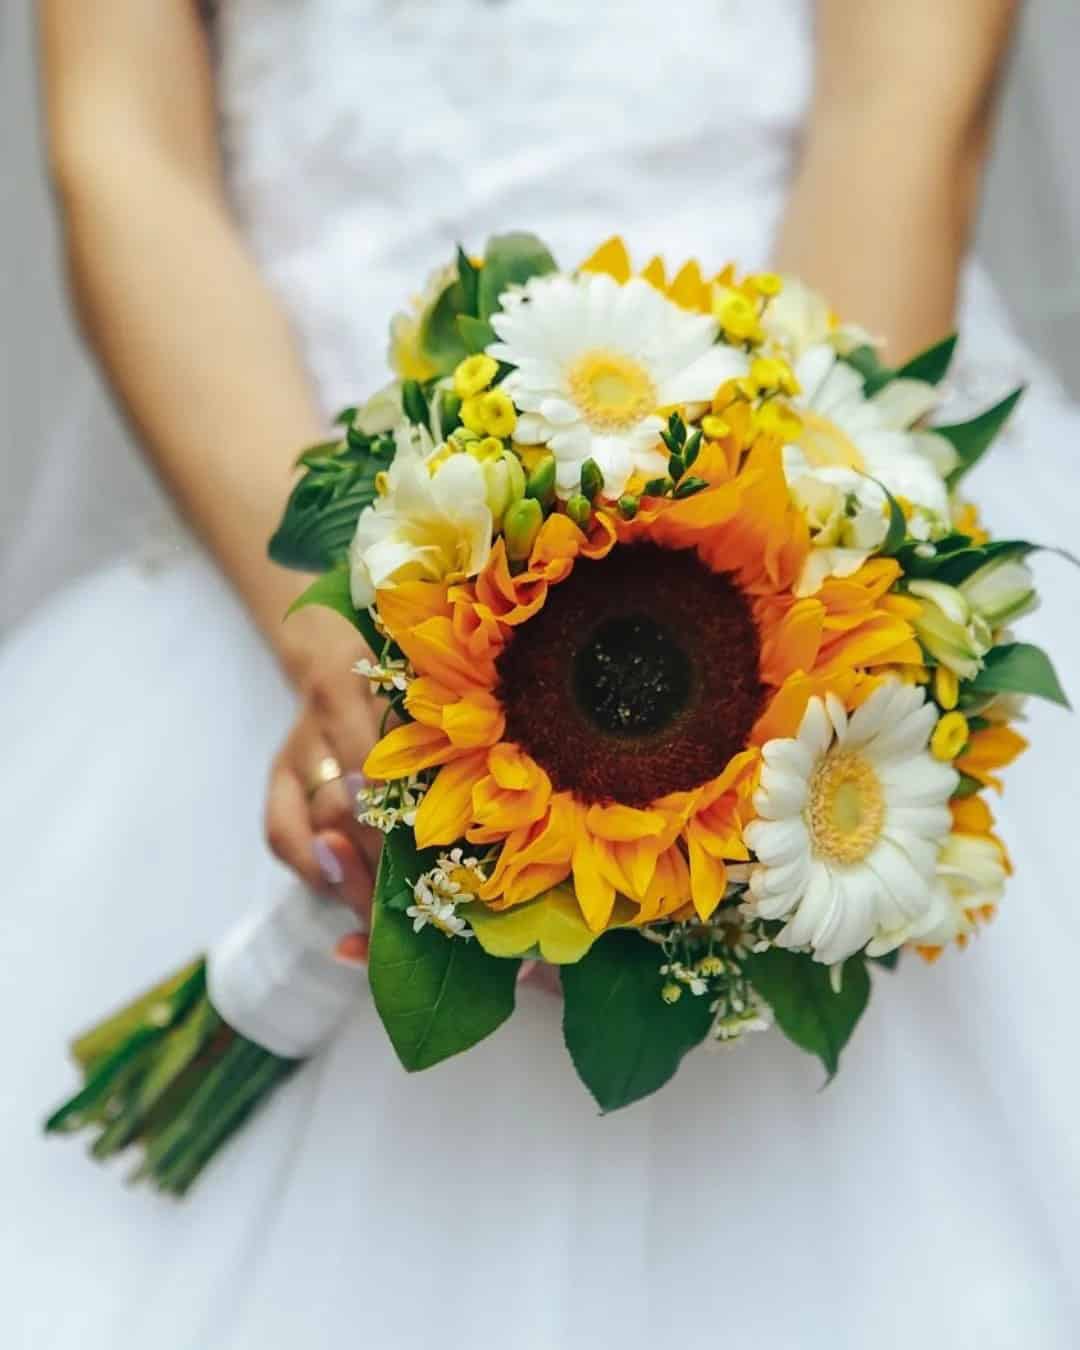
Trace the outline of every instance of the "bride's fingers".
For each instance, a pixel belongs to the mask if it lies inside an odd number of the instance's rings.
[[[374,884],[374,872],[368,860],[347,835],[337,830],[323,830],[316,834],[313,845],[316,856],[322,859],[325,870],[338,879],[335,883],[334,895],[343,903],[348,905],[366,925],[370,923],[371,901]]]
[[[265,833],[268,845],[277,858],[291,868],[309,885],[324,892],[333,890],[334,878],[327,874],[325,858],[321,860],[316,849],[304,789],[297,775],[289,765],[279,761],[273,768],[268,790],[265,817]]]

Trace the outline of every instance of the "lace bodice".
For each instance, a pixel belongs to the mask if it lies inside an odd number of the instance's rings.
[[[803,0],[609,0],[589,5],[576,0],[222,0],[216,15],[221,115],[235,205],[261,264],[294,320],[328,412],[383,380],[386,321],[459,240],[475,247],[498,229],[529,228],[546,237],[560,261],[571,262],[613,232],[623,232],[643,263],[654,249],[718,266],[730,257],[748,266],[764,260],[782,200],[810,83],[809,11]]]

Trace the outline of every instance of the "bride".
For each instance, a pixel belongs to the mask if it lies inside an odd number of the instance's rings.
[[[840,1079],[823,1093],[813,1064],[776,1036],[698,1064],[652,1100],[598,1119],[564,1059],[555,999],[526,987],[513,1025],[466,1056],[413,1080],[396,1066],[365,991],[359,940],[342,953],[356,962],[356,1011],[333,1044],[283,1088],[182,1206],[120,1185],[117,1174],[36,1133],[39,1116],[72,1088],[64,1038],[197,949],[278,884],[279,863],[363,912],[379,841],[348,823],[342,783],[315,785],[324,759],[354,772],[373,738],[374,717],[349,670],[360,653],[347,627],[315,610],[281,623],[301,583],[265,558],[298,448],[320,439],[329,415],[383,378],[385,319],[453,246],[511,226],[537,230],[566,265],[618,228],[636,251],[797,271],[905,356],[959,324],[965,339],[953,396],[986,403],[1018,373],[1031,381],[1022,418],[973,485],[997,530],[1066,545],[1074,532],[1079,416],[1011,335],[987,280],[963,263],[987,142],[992,90],[1014,15],[1010,0],[684,0],[674,7],[637,0],[225,0],[209,15],[190,0],[101,0],[40,2],[50,144],[76,302],[90,342],[192,536],[161,566],[124,556],[60,594],[0,650],[5,872],[2,1337],[17,1350],[246,1350],[344,1344],[520,1348],[708,1346],[1063,1350],[1075,1344],[1080,1196],[1074,1039],[1077,726],[1052,709],[1031,712],[1033,751],[1013,769],[1000,820],[1019,867],[1001,916],[972,951],[881,977]],[[1042,627],[1067,674],[1080,657],[1070,579],[1051,559],[1042,569]],[[270,774],[263,840],[257,827],[263,774],[276,738],[283,742]]]

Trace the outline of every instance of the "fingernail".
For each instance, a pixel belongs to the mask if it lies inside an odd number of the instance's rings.
[[[334,958],[338,963],[353,967],[361,967],[366,965],[368,952],[368,941],[365,935],[357,932],[345,935],[338,943],[333,954]]]
[[[344,784],[351,800],[355,800],[360,791],[368,785],[368,780],[362,772],[356,771],[350,771],[345,774],[344,780]]]
[[[317,865],[328,883],[335,886],[342,884],[345,878],[344,870],[340,861],[330,846],[321,837],[316,837],[312,844],[312,854]]]

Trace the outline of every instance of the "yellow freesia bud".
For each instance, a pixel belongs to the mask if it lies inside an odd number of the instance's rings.
[[[937,702],[944,710],[949,711],[955,708],[958,700],[959,692],[959,681],[957,675],[946,666],[938,666],[934,673],[934,691]]]
[[[517,413],[510,398],[498,389],[474,395],[463,402],[460,415],[465,428],[482,435],[504,438],[512,434],[517,422]]]
[[[481,353],[469,357],[459,363],[454,372],[453,378],[454,390],[463,401],[469,399],[487,389],[497,373],[498,365],[494,358]]]
[[[949,711],[938,722],[930,739],[930,749],[934,757],[943,762],[949,762],[956,758],[968,741],[970,733],[968,722],[961,712]]]
[[[516,455],[504,449],[501,442],[493,437],[485,441],[478,441],[468,452],[481,463],[486,489],[486,502],[491,511],[495,529],[499,528],[509,507],[525,495],[525,478],[522,466]],[[497,455],[481,455],[478,451],[488,443],[497,447]]]

